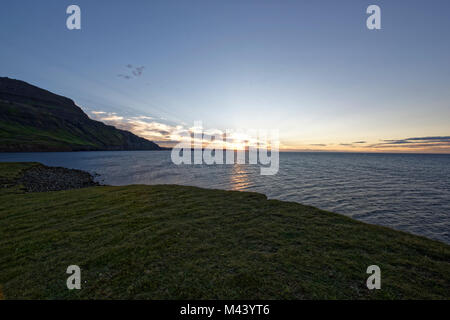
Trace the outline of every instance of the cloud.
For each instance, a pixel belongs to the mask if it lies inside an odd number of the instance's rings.
[[[449,143],[450,141],[450,136],[436,136],[434,137],[417,137],[404,139],[396,140],[382,140],[384,144],[406,144],[419,143],[417,142],[424,143],[433,143],[440,142]]]
[[[183,141],[187,141],[193,138],[193,143],[197,142],[202,143],[201,136],[203,136],[204,147],[217,147],[222,146],[232,148],[242,148],[246,146],[255,146],[259,143],[261,145],[268,145],[268,141],[258,141],[258,139],[247,132],[233,131],[227,131],[226,134],[222,131],[218,129],[207,129],[193,126],[188,128],[184,125],[173,125],[161,122],[149,116],[140,116],[128,117],[120,116],[113,112],[97,111],[90,111],[91,115],[94,119],[116,127],[120,129],[129,131],[139,136],[155,142],[164,146],[173,146],[177,143]],[[200,134],[200,138],[196,139],[195,133]]]
[[[357,147],[353,144],[364,144],[367,142],[365,141],[354,141],[356,142],[348,143],[341,143],[338,145],[342,146]]]
[[[130,70],[124,74],[123,73],[116,75],[119,77],[128,80],[134,77],[134,78],[139,77],[142,75],[145,68],[145,66],[142,66],[136,67],[131,64],[127,64],[126,67],[126,68]]]
[[[222,140],[228,139],[222,145],[232,148],[242,148],[243,145],[255,145],[258,143],[266,145],[266,141],[259,141],[246,132],[241,132],[237,131],[225,133],[221,130],[213,128],[209,129],[201,129],[194,126],[189,126],[184,123],[178,124],[170,124],[162,119],[156,119],[152,117],[143,115],[131,116],[125,116],[112,112],[108,112],[100,110],[89,111],[92,118],[114,126],[120,129],[126,130],[164,146],[173,146],[181,141],[185,141],[192,138],[195,133],[203,132],[203,139],[213,141],[208,144],[210,147],[217,146],[219,142],[213,142],[216,138]],[[356,141],[352,143],[340,143],[339,146],[350,148],[353,150],[364,151],[412,152],[429,152],[450,153],[450,136],[431,136],[429,137],[413,137],[402,139],[384,139],[377,143],[369,143],[365,141]],[[329,149],[334,144],[316,143],[308,145],[314,147],[325,147],[316,150],[322,150]],[[288,147],[280,145],[283,149],[299,149],[297,145]],[[306,147],[305,151],[310,150]],[[342,150],[341,147],[336,150]]]
[[[177,130],[178,130],[176,126],[172,126],[167,124],[161,123],[154,120],[137,117],[124,118],[124,117],[113,115],[109,115],[100,117],[96,119],[124,130],[130,131],[137,135],[145,138],[151,140],[165,141],[169,141],[178,140],[176,136],[174,136]]]
[[[107,116],[102,118],[102,121],[109,122],[107,121],[111,122],[114,122],[123,120],[124,118],[120,116],[116,116],[116,115],[111,114]]]
[[[115,113],[102,111],[92,111],[90,116],[94,119],[116,127],[120,129],[129,131],[139,136],[149,140],[169,145],[176,143],[182,140],[182,135],[190,135],[191,131],[183,126],[179,125],[172,125],[160,122],[151,117],[142,115],[138,116],[128,117],[120,116]]]
[[[135,117],[132,118],[136,119],[141,119],[152,120],[153,118],[154,117],[144,116],[139,116]]]
[[[351,143],[339,143],[339,146],[350,148],[360,151],[375,151],[379,152],[383,151],[392,152],[431,152],[446,153],[450,152],[450,136],[432,136],[428,137],[414,137],[402,139],[383,139],[376,143],[364,141],[355,141]]]
[[[122,74],[118,74],[117,76],[123,78],[127,80],[131,79],[131,76]]]
[[[139,67],[137,67],[132,71],[133,75],[137,77],[142,75],[143,71],[145,67],[143,66]]]
[[[426,148],[445,149],[450,149],[450,136],[433,136],[429,137],[416,137],[401,139],[387,139],[383,140],[379,143],[373,144],[369,147],[376,148],[394,148],[399,147],[413,149],[422,149]]]

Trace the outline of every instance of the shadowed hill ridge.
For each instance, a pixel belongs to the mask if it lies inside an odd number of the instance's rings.
[[[0,77],[0,151],[4,152],[37,151],[66,151],[109,150],[159,150],[163,149],[153,142],[137,136],[127,131],[119,129],[91,119],[70,99],[29,84],[23,81]]]

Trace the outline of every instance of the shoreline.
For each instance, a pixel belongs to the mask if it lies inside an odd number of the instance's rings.
[[[267,199],[266,195],[250,192],[217,190],[175,185],[157,185],[101,186],[50,192],[24,192],[18,185],[0,189],[0,232],[5,236],[0,239],[1,252],[0,259],[0,283],[5,299],[306,299],[447,299],[450,295],[450,246],[441,242],[380,226],[367,224],[345,216],[292,202]],[[65,269],[72,264],[80,265],[85,282],[82,290],[69,291],[65,286]],[[369,265],[379,265],[382,273],[382,290],[368,290],[366,286],[367,275],[366,270]],[[0,178],[4,181],[13,179],[31,164],[0,164]]]
[[[85,188],[97,186],[128,187],[137,184],[121,185],[111,185],[105,184],[97,178],[102,176],[94,172],[92,173],[84,170],[76,169],[71,169],[59,166],[48,166],[38,162],[0,162],[0,166],[7,163],[25,165],[32,164],[32,166],[21,173],[24,175],[14,181],[12,186],[18,186],[22,183],[22,188],[27,192],[41,192],[60,191]],[[419,234],[397,229],[386,225],[366,222],[342,213],[330,211],[341,216],[363,223],[370,225],[384,227],[395,231],[402,232],[415,236],[421,237],[428,240],[435,241],[448,245],[450,244],[442,240],[429,237]],[[329,210],[306,204],[296,201],[283,200],[269,197],[266,193],[242,190],[238,190],[198,187],[199,189],[209,190],[243,192],[247,192],[259,194],[269,200],[273,200],[298,204],[311,207],[318,210],[329,211]],[[192,187],[197,187],[189,184],[141,184],[144,186],[165,186],[170,185]],[[0,188],[4,185],[0,176]],[[148,150],[151,151],[159,151],[157,150]]]
[[[0,161],[38,161],[49,166],[58,166],[83,170],[93,173],[101,173],[93,179],[101,184],[120,186],[135,184],[174,184],[196,186],[211,189],[254,191],[267,195],[271,199],[295,202],[342,214],[364,222],[393,228],[450,244],[446,207],[449,203],[445,179],[440,182],[441,175],[449,172],[444,166],[448,156],[421,155],[395,156],[369,155],[359,155],[289,154],[281,154],[281,166],[286,168],[278,177],[261,179],[249,165],[242,168],[248,175],[239,175],[239,180],[233,179],[234,166],[229,165],[224,167],[216,166],[204,170],[197,167],[179,166],[170,165],[170,152],[113,152],[83,153],[22,154],[0,155]],[[329,166],[329,178],[320,180],[320,167]],[[271,180],[287,181],[281,185],[272,185]],[[343,163],[354,164],[355,170],[348,170]],[[367,183],[357,178],[366,176]],[[392,197],[388,192],[394,192],[398,196]],[[412,184],[405,183],[406,180],[417,182]],[[404,163],[406,169],[398,170]],[[427,178],[421,173],[427,170]],[[407,172],[409,166],[413,171]],[[345,177],[341,172],[347,172]],[[243,187],[239,184],[245,182]]]

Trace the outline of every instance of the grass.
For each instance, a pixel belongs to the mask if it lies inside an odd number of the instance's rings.
[[[133,185],[124,187],[103,186],[76,190],[41,193],[25,193],[19,188],[0,188],[0,288],[5,299],[448,299],[450,295],[450,246],[439,242],[378,226],[362,223],[343,216],[296,203],[271,200],[258,193],[210,190],[184,186],[168,185],[149,186]],[[66,268],[72,264],[80,265],[82,272],[82,290],[68,290],[66,286]],[[4,180],[14,180],[22,171],[35,164],[21,163],[0,163],[0,177]],[[368,290],[365,284],[367,279],[366,268],[373,263],[381,267],[381,290]]]
[[[61,148],[61,150],[70,150],[69,146],[82,147],[96,147],[95,144],[79,138],[69,132],[62,129],[35,128],[30,126],[18,124],[19,123],[10,124],[4,121],[0,121],[0,140],[3,146],[19,146],[23,145],[34,146],[46,146],[54,148]]]

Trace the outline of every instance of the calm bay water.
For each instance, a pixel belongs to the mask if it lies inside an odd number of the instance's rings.
[[[450,155],[386,154],[314,153],[280,153],[280,170],[276,176],[261,176],[258,165],[218,165],[214,166],[200,165],[192,166],[188,165],[176,166],[171,161],[169,151],[121,151],[117,152],[26,153],[0,153],[0,161],[37,161],[47,165],[80,169],[100,174],[99,181],[112,185],[143,184],[178,184],[232,190],[254,191],[266,194],[270,198],[299,202],[346,215],[369,223],[382,225],[450,243]]]

